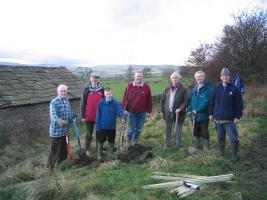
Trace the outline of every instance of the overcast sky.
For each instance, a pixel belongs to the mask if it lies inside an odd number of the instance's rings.
[[[252,8],[257,6],[266,7],[267,0],[0,0],[0,61],[5,61],[29,64],[47,63],[60,65],[65,64],[90,66],[100,64],[164,64],[183,65],[192,50],[202,42],[213,43],[222,32],[224,25],[232,23],[232,14],[236,14],[241,10]]]

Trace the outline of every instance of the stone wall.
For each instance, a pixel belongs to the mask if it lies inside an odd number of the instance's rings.
[[[4,137],[13,136],[20,138],[21,137],[27,137],[36,138],[41,136],[45,137],[49,137],[49,125],[50,121],[49,116],[49,102],[46,103],[29,105],[0,109],[0,138]],[[70,100],[72,112],[78,115],[78,119],[80,119],[80,99]],[[154,105],[154,109],[158,111],[158,104],[160,99],[160,95],[156,95],[158,96],[153,96]]]
[[[38,104],[22,106],[0,109],[0,137],[4,135],[6,136],[9,135],[21,137],[30,137],[49,136],[49,125],[50,121],[49,116],[49,103],[41,103],[43,104]],[[72,112],[80,116],[80,99],[70,100]]]

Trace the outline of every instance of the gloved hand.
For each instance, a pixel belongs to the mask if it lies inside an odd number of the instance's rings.
[[[122,118],[121,117],[122,123],[126,123],[127,122],[128,114],[126,113],[125,112]]]
[[[57,123],[60,127],[67,126],[68,124],[69,123],[65,120],[59,119],[58,118]]]

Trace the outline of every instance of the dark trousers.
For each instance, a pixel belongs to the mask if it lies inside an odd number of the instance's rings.
[[[61,162],[65,160],[66,160],[67,156],[67,150],[66,141],[66,137],[64,136],[60,137],[51,137],[51,151],[48,157],[48,161],[47,166],[52,169],[54,168],[56,162],[60,163]]]
[[[95,122],[86,122],[86,128],[87,132],[86,130],[85,140],[85,144],[86,150],[89,150],[91,145],[91,142],[93,138],[93,135]]]
[[[99,143],[104,143],[107,139],[109,143],[115,143],[116,131],[115,129],[103,129],[99,131],[97,131],[98,144]]]
[[[208,129],[209,121],[204,121],[202,122],[195,122],[194,129],[194,136],[197,137],[201,137],[207,139],[209,139],[209,131]]]

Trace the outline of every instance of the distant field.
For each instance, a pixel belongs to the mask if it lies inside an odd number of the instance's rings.
[[[114,98],[118,100],[121,100],[123,95],[123,93],[128,82],[124,79],[116,79],[114,80],[102,80],[101,82],[104,87],[109,87],[112,89]],[[145,82],[148,83],[151,89],[152,93],[152,95],[157,95],[162,93],[165,87],[166,88],[170,83],[170,82],[169,78],[165,77],[153,77],[151,78],[145,78]],[[182,79],[182,83],[186,86],[187,86],[190,84],[191,80],[187,78]]]

